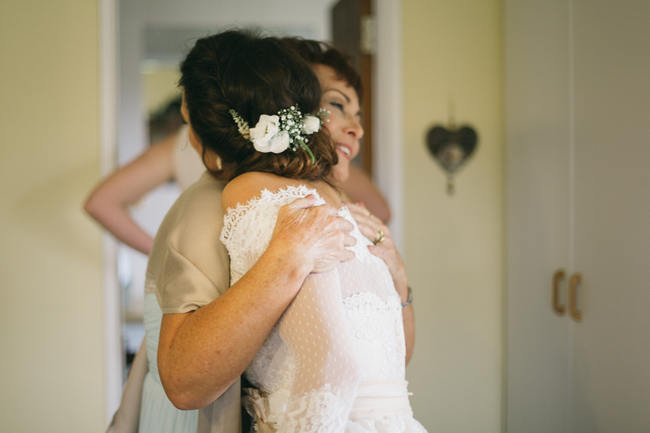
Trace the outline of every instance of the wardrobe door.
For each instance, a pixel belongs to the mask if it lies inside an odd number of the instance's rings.
[[[582,273],[582,284],[578,288],[578,305],[583,315],[582,322],[572,324],[572,433],[608,432],[637,433],[650,431],[650,44],[650,3],[646,0],[624,0],[613,3],[607,0],[574,0],[575,81],[575,173],[575,270]]]
[[[552,278],[558,269],[567,267],[569,260],[569,196],[568,61],[568,30],[566,1],[551,0],[547,1],[506,1],[506,54],[507,242],[507,431],[515,433],[558,433],[566,431],[568,411],[568,320],[552,310]],[[560,281],[560,304],[566,304],[566,281]]]

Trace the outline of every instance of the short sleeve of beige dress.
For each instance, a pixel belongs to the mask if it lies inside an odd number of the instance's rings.
[[[219,239],[223,223],[223,213],[221,207],[221,194],[224,185],[205,172],[198,181],[184,191],[166,215],[156,235],[147,270],[145,293],[163,313],[184,313],[193,311],[213,301],[229,287],[229,265],[227,251]],[[144,385],[140,421],[140,431],[180,431],[197,430],[187,423],[179,419],[180,411],[159,402],[161,397],[158,391],[162,390],[156,364],[158,340],[161,316],[154,311],[149,314],[145,305],[145,328],[147,332],[147,351],[149,362],[149,373]],[[222,396],[209,406],[198,412],[198,432],[240,432],[240,384],[238,379]],[[148,380],[159,382],[149,387]],[[196,425],[196,417],[191,421]],[[181,423],[172,428],[175,422]]]

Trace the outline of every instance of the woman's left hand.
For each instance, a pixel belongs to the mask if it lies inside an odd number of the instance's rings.
[[[383,260],[386,264],[391,274],[394,283],[402,302],[406,301],[408,294],[408,285],[405,267],[401,257],[394,244],[388,227],[378,218],[370,213],[365,207],[359,204],[346,204],[358,225],[361,232],[364,236],[375,244],[367,247],[370,252]]]

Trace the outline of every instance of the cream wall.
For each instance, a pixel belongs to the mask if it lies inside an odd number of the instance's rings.
[[[52,1],[23,0],[0,2],[0,153],[0,188],[3,204],[0,208],[0,275],[2,286],[0,308],[0,408],[0,432],[99,432],[104,428],[104,390],[101,245],[100,232],[82,213],[81,203],[88,189],[99,177],[98,88],[98,34],[96,1],[62,0]]]
[[[458,0],[454,1],[404,0],[402,6],[404,160],[405,254],[410,283],[415,291],[417,341],[415,354],[407,372],[416,417],[431,431],[486,433],[501,431],[503,339],[503,189],[502,12],[500,0]],[[454,103],[456,121],[472,123],[480,137],[478,151],[456,178],[456,195],[448,196],[445,191],[446,180],[442,171],[426,151],[424,138],[427,130],[434,123],[447,121],[449,101]]]

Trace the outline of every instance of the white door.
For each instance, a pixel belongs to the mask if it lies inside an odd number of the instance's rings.
[[[596,433],[650,432],[650,126],[650,1],[630,0],[615,3],[603,0],[512,1],[506,3],[506,59],[508,184],[508,360],[507,431],[514,433],[537,432]],[[577,288],[578,309],[584,314],[581,323],[555,313],[551,307],[553,273],[563,267],[567,278],[579,272],[583,281]],[[560,303],[567,305],[566,279],[561,286]]]
[[[622,433],[650,433],[650,1],[628,0],[613,4],[607,0],[574,0],[575,90],[574,230],[575,248],[574,270],[583,273],[583,283],[577,290],[583,321],[572,325],[571,379],[572,385],[572,426],[569,431],[577,433],[611,432]]]
[[[552,277],[556,271],[563,268],[568,272],[569,260],[570,197],[569,192],[570,159],[569,146],[569,87],[568,26],[565,0],[544,1],[511,1],[506,4],[506,67],[507,219],[508,340],[507,365],[507,424],[509,433],[557,433],[565,431],[568,409],[568,320],[554,313],[551,303]]]

